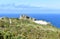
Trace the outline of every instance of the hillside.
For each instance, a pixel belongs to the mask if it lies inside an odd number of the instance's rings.
[[[0,39],[60,39],[60,29],[58,29],[50,24],[46,25],[43,25],[37,24],[30,20],[24,19],[12,18],[5,18],[7,17],[0,19]],[[10,20],[8,19],[11,19],[11,23],[10,24]]]

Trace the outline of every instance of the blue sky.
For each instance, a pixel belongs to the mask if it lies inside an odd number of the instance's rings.
[[[47,13],[53,13],[51,14],[56,13],[60,13],[60,0],[0,0],[0,13],[35,13],[33,14],[38,13],[44,13],[42,14]]]

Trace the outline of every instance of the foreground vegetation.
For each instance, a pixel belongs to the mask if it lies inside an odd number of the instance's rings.
[[[0,39],[60,39],[60,30],[49,24],[47,25],[43,25],[37,24],[31,21],[32,20],[29,20],[25,19],[27,20],[15,18],[10,18],[11,19],[11,23],[10,24],[9,18],[2,18],[1,20],[0,18]]]

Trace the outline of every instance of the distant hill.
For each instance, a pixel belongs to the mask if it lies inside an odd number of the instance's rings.
[[[50,24],[48,25],[43,25],[37,24],[30,20],[24,19],[13,18],[9,18],[3,17],[5,18],[1,18],[0,21],[0,39],[60,39],[60,29],[58,29]],[[11,24],[10,22],[11,20]]]

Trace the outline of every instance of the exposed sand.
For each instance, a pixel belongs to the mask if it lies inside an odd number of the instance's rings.
[[[50,24],[48,22],[41,20],[37,20],[33,22],[36,22],[34,23],[45,25]]]

